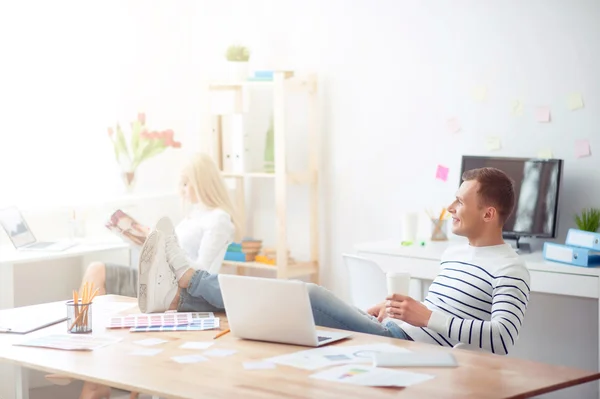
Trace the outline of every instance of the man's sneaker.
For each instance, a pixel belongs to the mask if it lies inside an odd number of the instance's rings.
[[[178,287],[175,276],[168,263],[166,258],[165,243],[165,236],[161,231],[154,230],[148,236],[141,250],[138,267],[138,304],[141,312],[146,313],[164,312],[168,310],[177,293]]]

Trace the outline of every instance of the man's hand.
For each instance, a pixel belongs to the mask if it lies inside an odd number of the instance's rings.
[[[398,319],[417,327],[425,327],[427,326],[432,313],[426,306],[410,297],[397,294],[395,294],[387,297],[386,308],[385,308],[388,315],[393,318]]]
[[[386,301],[383,302],[372,307],[367,310],[367,313],[372,316],[377,317],[378,321],[380,322],[385,318],[387,314],[386,309]]]

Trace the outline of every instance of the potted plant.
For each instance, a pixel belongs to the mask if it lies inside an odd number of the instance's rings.
[[[132,190],[135,182],[137,168],[145,161],[163,152],[169,148],[181,148],[181,143],[174,140],[174,130],[154,131],[149,131],[146,125],[146,117],[144,113],[139,113],[137,119],[131,123],[131,130],[127,137],[119,123],[113,130],[113,126],[108,128],[108,135],[113,145],[115,156],[120,168],[123,181],[128,192]]]
[[[248,48],[240,45],[232,45],[227,48],[225,56],[228,64],[228,75],[230,81],[246,81],[249,74],[248,62],[250,57],[250,52]]]
[[[595,232],[600,228],[600,209],[596,208],[588,208],[590,209],[585,209],[579,214],[575,216],[575,222],[578,228],[579,229],[584,231]]]

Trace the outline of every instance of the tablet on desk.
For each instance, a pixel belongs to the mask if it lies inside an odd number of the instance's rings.
[[[459,366],[455,358],[452,354],[446,353],[420,353],[416,352],[404,353],[394,353],[382,352],[373,354],[373,366],[376,367],[454,367]]]
[[[38,305],[34,308],[30,307],[15,308],[10,310],[0,311],[0,333],[25,334],[62,322],[67,320],[66,313],[66,307],[61,303],[59,307],[55,302],[52,306],[44,306],[43,312]]]

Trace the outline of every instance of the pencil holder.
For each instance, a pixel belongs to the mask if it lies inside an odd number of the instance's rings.
[[[67,323],[68,333],[92,333],[92,303],[81,303],[81,300],[76,304],[73,300],[67,301]]]
[[[444,241],[448,240],[447,231],[447,219],[431,219],[432,225],[431,241]]]

